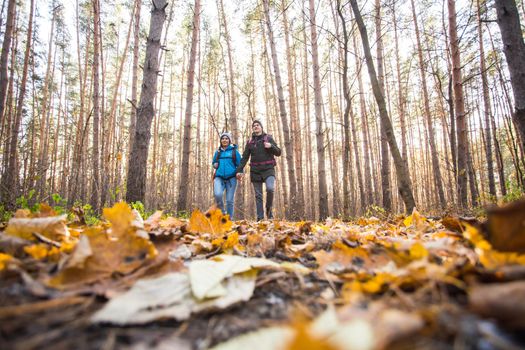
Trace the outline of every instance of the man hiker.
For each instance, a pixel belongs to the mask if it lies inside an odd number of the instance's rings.
[[[218,207],[225,213],[229,214],[231,220],[233,220],[234,214],[234,197],[237,184],[236,173],[236,167],[239,166],[241,156],[237,149],[237,145],[232,144],[232,135],[227,132],[223,132],[220,136],[220,146],[215,152],[212,162],[214,169],[213,179],[214,191],[214,197]],[[226,195],[226,211],[224,208],[223,196],[225,191]]]
[[[276,161],[274,157],[281,155],[281,150],[270,135],[264,132],[262,124],[259,120],[254,120],[252,124],[252,136],[246,145],[239,165],[236,170],[238,180],[242,180],[242,172],[251,156],[250,169],[250,179],[252,183],[255,194],[255,198],[257,215],[257,221],[264,220],[263,201],[263,182],[266,186],[266,215],[267,219],[273,219],[272,209],[275,185],[275,169]]]

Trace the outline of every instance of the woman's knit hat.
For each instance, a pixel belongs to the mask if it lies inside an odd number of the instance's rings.
[[[229,140],[231,145],[232,141],[232,134],[227,132],[223,132],[222,134],[221,132],[220,139],[224,138],[222,137],[227,137]]]

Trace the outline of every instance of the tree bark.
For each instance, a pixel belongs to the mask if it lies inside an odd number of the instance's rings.
[[[292,53],[292,51],[289,38],[290,34],[289,24],[287,15],[289,6],[292,6],[286,4],[286,0],[282,0],[282,6],[283,24],[287,62],[288,85],[291,126],[291,135],[293,151],[294,153],[295,169],[297,181],[296,212],[297,218],[304,218],[304,199],[303,176],[303,169],[301,149],[301,130],[297,107],[297,96],[295,78],[295,66],[293,63],[296,55]]]
[[[317,28],[315,16],[315,7],[314,0],[309,0],[309,8],[312,52],[312,67],[314,86],[314,104],[316,120],[316,137],[317,145],[318,167],[319,191],[319,219],[324,221],[328,216],[328,195],[326,178],[325,151],[322,117],[322,96],[319,66],[317,35]]]
[[[349,168],[351,164],[350,160],[351,156],[350,121],[350,115],[352,107],[352,102],[350,96],[350,91],[348,83],[348,45],[349,37],[346,22],[340,0],[337,0],[337,12],[340,19],[343,32],[343,59],[342,76],[343,94],[345,102],[343,114],[344,141],[343,160],[343,209],[345,216],[356,214],[354,213],[350,213],[350,202],[349,187],[352,183],[350,176]],[[359,187],[361,194],[361,200],[364,196],[361,177],[359,175]],[[358,165],[358,171],[360,175],[359,157],[357,153],[356,156],[356,161]]]
[[[138,70],[139,51],[140,43],[140,20],[142,0],[135,0],[136,4],[134,18],[134,38],[132,72],[131,100],[132,105],[131,109],[129,131],[129,135],[128,154],[131,154],[132,147],[134,140],[136,124],[137,106],[137,92]]]
[[[497,14],[497,22],[499,26],[503,43],[503,49],[510,74],[510,78],[514,97],[514,109],[513,118],[519,132],[523,149],[525,146],[525,68],[524,64],[525,60],[525,45],[518,12],[515,0],[499,0],[495,2]]]
[[[486,70],[485,54],[484,49],[482,24],[481,15],[482,9],[481,1],[477,0],[478,42],[479,40],[480,71],[482,82],[482,87],[484,107],[485,139],[485,150],[487,165],[487,173],[489,184],[489,192],[491,196],[491,200],[496,200],[496,189],[494,173],[491,128],[490,121],[492,112],[491,108],[488,82]]]
[[[268,33],[273,67],[277,92],[280,119],[282,127],[284,139],[285,156],[288,168],[289,192],[288,202],[286,206],[286,215],[289,219],[294,220],[298,219],[297,210],[297,184],[295,176],[294,155],[287,114],[281,76],[273,30],[270,16],[268,0],[262,0]]]
[[[160,47],[161,34],[166,15],[167,0],[152,0],[152,7],[149,33],[148,38],[145,61],[143,71],[143,81],[139,107],[137,110],[137,122],[132,150],[128,160],[128,167],[126,200],[129,202],[144,201],[145,197],[147,170],[147,166],[149,142],[151,137],[151,123],[155,112],[153,103],[157,90],[157,78],[159,66],[158,58]]]
[[[366,28],[359,9],[356,0],[350,1],[361,36],[368,70],[375,98],[379,108],[380,118],[386,134],[396,170],[399,190],[400,194],[403,199],[407,212],[411,212],[415,206],[415,202],[412,191],[412,187],[407,167],[400,154],[395,137],[393,128],[386,107],[385,101],[380,89],[371,55]]]
[[[458,197],[458,203],[462,209],[467,207],[467,194],[468,190],[467,185],[467,168],[468,148],[466,116],[464,99],[459,45],[459,41],[457,33],[455,0],[447,0],[448,4],[449,26],[449,37],[451,50],[452,66],[452,72],[454,99],[454,105],[456,118],[457,136],[457,175]]]
[[[7,16],[6,27],[2,45],[2,51],[0,57],[0,128],[4,127],[4,123],[5,119],[4,116],[7,92],[8,82],[8,61],[11,44],[12,35],[13,31],[16,14],[16,0],[9,0],[7,11]]]
[[[187,201],[188,193],[188,186],[187,184],[189,172],[189,165],[191,149],[191,122],[192,116],[193,94],[194,85],[195,65],[198,40],[198,35],[200,28],[200,0],[195,0],[191,46],[187,74],[187,80],[186,101],[184,127],[184,131],[182,153],[182,161],[179,182],[179,193],[177,203],[177,212],[185,211],[189,209]]]
[[[33,24],[34,0],[31,0],[29,17],[23,66],[18,99],[16,114],[11,130],[10,141],[9,139],[10,146],[9,159],[2,186],[3,194],[2,198],[4,203],[6,203],[6,209],[10,210],[14,210],[16,205],[16,199],[18,195],[19,184],[18,173],[18,148],[19,134],[22,117],[28,71],[29,63],[29,57],[31,49]]]
[[[381,177],[382,199],[382,207],[388,212],[392,212],[392,198],[390,180],[390,162],[387,138],[382,122],[380,125],[380,137],[381,159]],[[381,5],[380,0],[375,0],[375,6],[376,48],[377,69],[378,77],[379,87],[383,96],[385,96],[384,71],[383,66],[383,44],[381,24]]]
[[[93,8],[94,31],[93,54],[93,152],[92,156],[93,166],[93,175],[91,189],[91,196],[90,203],[93,209],[98,213],[99,207],[100,180],[99,173],[99,137],[100,115],[100,80],[99,76],[100,72],[100,35],[100,7],[99,0],[93,0],[92,4]]]
[[[423,49],[422,47],[414,0],[411,0],[411,6],[415,31],[418,55],[419,65],[422,87],[425,119],[428,132],[428,139],[430,148],[434,185],[438,195],[440,208],[444,208],[446,205],[441,172],[438,157],[438,152],[435,141],[435,135],[432,117],[430,110],[430,106],[425,69],[426,64],[423,58]]]

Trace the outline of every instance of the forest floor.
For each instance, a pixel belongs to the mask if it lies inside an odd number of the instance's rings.
[[[252,349],[525,349],[525,203],[518,202],[500,208],[489,210],[483,220],[452,217],[427,218],[415,212],[408,216],[363,218],[350,222],[329,219],[325,222],[249,221],[232,222],[215,208],[203,213],[195,210],[190,219],[164,217],[159,211],[144,221],[123,202],[103,211],[104,220],[97,225],[87,226],[81,212],[71,215],[59,215],[43,204],[37,212],[19,210],[0,232],[0,349],[13,349]]]

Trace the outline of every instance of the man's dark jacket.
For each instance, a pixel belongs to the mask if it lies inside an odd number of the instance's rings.
[[[268,176],[275,176],[275,164],[276,164],[274,156],[281,156],[281,150],[274,141],[271,135],[264,133],[260,135],[252,134],[252,138],[248,142],[245,147],[240,164],[239,165],[236,170],[237,173],[241,173],[250,158],[250,178],[251,182],[264,182]],[[265,141],[269,142],[272,146],[268,149],[263,146]]]

